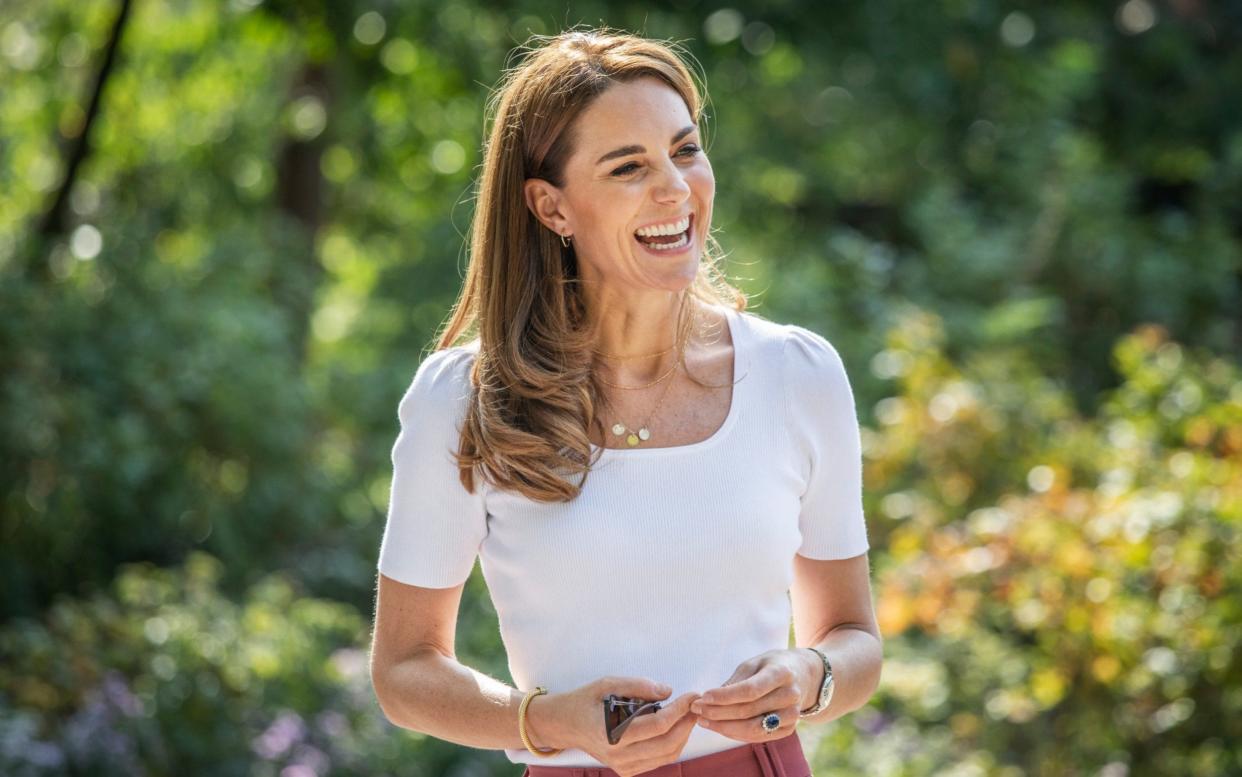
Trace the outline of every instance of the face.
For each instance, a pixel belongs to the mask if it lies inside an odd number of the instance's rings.
[[[528,204],[544,224],[559,234],[571,234],[583,280],[601,282],[613,290],[641,291],[646,290],[680,291],[694,282],[710,225],[714,192],[714,173],[701,145],[701,137],[680,95],[660,79],[645,77],[611,86],[578,117],[575,126],[575,148],[566,165],[562,188],[533,178],[526,183]],[[670,249],[644,244],[635,233],[666,226],[673,236],[646,237],[646,242],[670,244]]]

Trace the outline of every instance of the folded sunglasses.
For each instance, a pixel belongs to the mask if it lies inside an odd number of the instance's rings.
[[[634,719],[640,715],[657,712],[662,706],[660,702],[628,698],[609,694],[603,701],[606,733],[609,743],[614,745],[619,742],[625,730]]]

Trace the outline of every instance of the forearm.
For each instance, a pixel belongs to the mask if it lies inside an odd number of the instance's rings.
[[[469,747],[481,749],[524,749],[518,726],[518,714],[524,693],[433,650],[428,650],[392,666],[375,682],[377,697],[386,717],[395,725]],[[546,715],[549,696],[541,695],[532,699],[526,710],[526,730],[535,748],[544,749],[556,746],[550,719]]]
[[[823,663],[817,655],[805,647],[815,647],[826,655],[832,667],[834,688],[830,703],[816,715],[800,719],[802,723],[816,724],[833,720],[863,706],[871,697],[879,685],[882,662],[882,642],[875,634],[855,627],[841,626],[829,633],[821,642],[808,646],[798,646],[796,653],[804,659],[803,694],[800,709],[808,709],[816,703],[824,674]]]

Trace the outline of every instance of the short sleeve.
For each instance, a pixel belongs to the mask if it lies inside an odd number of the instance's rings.
[[[793,451],[798,458],[803,479],[799,524],[802,538],[798,554],[808,558],[822,560],[850,558],[866,552],[869,546],[862,503],[862,465],[860,433],[853,394],[843,362],[834,346],[821,336],[807,329],[790,324],[787,328],[783,359],[787,426]]]
[[[391,453],[392,477],[387,518],[380,549],[378,566],[381,573],[402,583],[432,588],[445,588],[459,585],[468,578],[487,528],[483,483],[476,479],[475,495],[468,492],[461,483],[453,453],[459,446],[459,432],[469,400],[471,352],[462,346],[438,351],[425,358],[398,405],[399,430]]]

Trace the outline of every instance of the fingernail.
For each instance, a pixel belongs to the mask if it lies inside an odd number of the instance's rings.
[[[697,714],[701,714],[702,710],[702,706],[699,701],[694,701],[691,706],[691,711]]]

